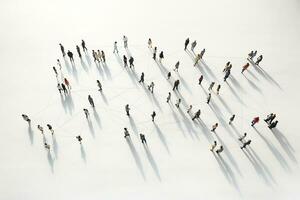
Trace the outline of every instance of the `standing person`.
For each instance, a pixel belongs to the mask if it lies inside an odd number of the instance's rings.
[[[97,54],[97,60],[99,64],[102,60],[102,55],[99,49],[98,48],[97,52],[96,56]]]
[[[128,40],[127,36],[123,35],[125,36],[123,36],[124,48],[128,48]]]
[[[210,92],[207,98],[207,104],[209,104],[211,99],[211,94]]]
[[[79,134],[77,137],[76,135],[76,138],[80,144],[81,146],[82,142],[82,138]]]
[[[72,52],[68,50],[67,54],[69,58],[71,63],[73,62],[74,63],[73,53]]]
[[[217,141],[213,141],[215,142],[211,145],[210,151],[212,151],[213,153],[213,151],[217,145]]]
[[[198,81],[199,81],[198,83],[200,86],[203,80],[203,75],[201,75]]]
[[[39,130],[39,132],[40,130],[43,135],[44,133],[44,131],[42,126],[40,125],[39,125],[37,127]]]
[[[176,88],[177,91],[180,83],[180,80],[179,79],[175,81],[173,87],[173,92]]]
[[[89,96],[88,94],[88,100],[90,104],[93,108],[95,107],[93,99],[90,94]]]
[[[242,73],[246,70],[247,70],[250,65],[251,64],[247,63],[242,67],[242,72],[240,73]]]
[[[31,119],[27,116],[29,115],[23,114],[22,113],[22,117],[26,122],[30,123],[31,121]]]
[[[89,113],[88,109],[85,108],[83,109],[86,119],[89,119]]]
[[[97,82],[97,85],[99,89],[97,90],[101,92],[102,92],[102,85],[100,81],[99,80],[95,81]]]
[[[171,72],[168,72],[167,76],[167,80],[169,80],[171,77]]]
[[[128,67],[127,61],[127,57],[124,55],[123,54],[123,59],[124,67]]]
[[[52,135],[54,134],[54,131],[51,125],[49,124],[47,124],[48,129],[50,130]]]
[[[62,67],[62,66],[59,59],[57,59],[57,63],[59,67],[60,71]]]
[[[58,83],[57,86],[57,88],[60,94],[62,93],[63,88],[62,88],[60,83]]]
[[[213,125],[211,131],[214,132],[215,132],[216,128],[218,127],[218,123],[217,123]]]
[[[196,40],[192,42],[191,45],[191,51],[194,52],[194,48],[195,48],[197,44]]]
[[[148,48],[151,48],[152,50],[152,41],[150,37],[148,40]]]
[[[44,145],[45,148],[50,151],[50,145],[45,142]]]
[[[243,135],[244,136],[242,136],[237,139],[241,142],[244,140],[247,135],[246,131]]]
[[[267,117],[267,118],[263,120],[269,124],[271,124],[274,119],[275,119],[276,115],[277,114],[270,113]]]
[[[178,72],[179,67],[180,63],[178,60],[176,64],[175,63],[175,68],[173,70],[177,72]]]
[[[209,85],[208,91],[212,90],[212,89],[215,84],[215,82],[211,82],[210,87]]]
[[[156,60],[157,48],[158,47],[154,47],[153,54],[153,59]]]
[[[130,112],[129,104],[126,104],[125,109],[127,117],[128,116],[130,116],[129,110]]]
[[[58,74],[56,68],[53,66],[53,70],[57,78]]]
[[[145,135],[144,134],[140,134],[140,137],[142,144],[147,144],[147,142],[145,138]]]
[[[65,95],[68,94],[68,91],[64,83],[61,83],[61,86]]]
[[[252,120],[251,125],[252,126],[256,125],[255,124],[259,122],[259,117],[256,117]]]
[[[76,45],[76,49],[79,57],[81,60],[82,57],[80,49],[78,45]]]
[[[63,46],[60,42],[59,45],[63,56],[64,58],[66,54]]]
[[[130,68],[134,68],[134,63],[133,65],[134,59],[132,56],[130,56],[129,61]]]
[[[229,121],[229,125],[232,125],[230,124],[234,121],[235,117],[235,114],[234,114],[230,117]]]
[[[151,115],[152,121],[153,123],[156,115],[156,112],[154,110],[152,114]]]
[[[181,101],[180,97],[175,105],[178,109],[179,108]]]
[[[262,61],[263,57],[261,54],[257,59],[255,63],[256,65],[260,65],[258,64]]]
[[[248,55],[248,59],[252,60],[255,55],[254,56],[254,51],[252,50]]]
[[[128,128],[124,128],[124,138],[129,137],[130,137],[129,131],[126,129]]]
[[[277,119],[276,121],[271,123],[268,127],[270,129],[272,129],[276,127],[278,123]]]
[[[229,76],[231,72],[231,70],[227,70],[225,75],[224,78],[224,82],[226,82],[226,81]]]
[[[190,113],[192,109],[192,105],[190,105],[187,111],[188,115]]]
[[[221,86],[220,83],[217,87],[217,95],[219,95],[219,91],[220,91]]]
[[[95,64],[97,60],[97,56],[95,51],[93,49],[92,51],[92,55],[94,59]]]
[[[66,78],[64,78],[64,82],[68,89],[71,90],[71,86],[69,82]]]
[[[86,52],[88,49],[87,48],[84,40],[82,40],[81,45],[84,52]]]
[[[101,50],[101,56],[104,64],[105,62],[106,64],[106,59],[105,54],[103,50]]]
[[[152,94],[154,90],[154,82],[151,82],[150,86],[149,84],[148,86],[148,90],[150,90]]]
[[[223,72],[226,72],[231,64],[230,65],[230,61],[228,61],[225,66],[223,70]]]
[[[162,50],[159,55],[159,62],[161,62],[164,57],[164,54]]]
[[[217,155],[218,154],[221,153],[224,149],[222,145],[221,145],[219,149],[216,150]]]
[[[199,119],[200,118],[201,110],[199,109],[195,114],[193,118],[192,117],[193,122],[195,119]]]
[[[205,51],[205,47],[200,53],[200,59],[202,59],[206,50]]]
[[[189,38],[188,37],[185,41],[184,48],[185,52],[189,43]]]
[[[113,53],[115,53],[115,51],[118,55],[119,50],[118,52],[117,41],[115,41],[114,44],[114,48]]]
[[[167,97],[167,101],[166,101],[168,104],[171,98],[171,93],[169,92]]]
[[[244,143],[243,144],[241,148],[242,149],[246,148],[247,145],[250,145],[251,141],[252,140],[249,140]]]
[[[139,83],[144,83],[144,72],[142,72],[140,78]]]
[[[194,66],[196,66],[201,58],[201,55],[199,54],[197,54],[195,58]]]

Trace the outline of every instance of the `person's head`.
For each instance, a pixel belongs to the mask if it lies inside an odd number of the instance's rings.
[[[214,141],[215,146],[217,143],[217,141]]]
[[[127,130],[127,128],[124,128],[124,130]]]
[[[248,134],[245,132],[244,135],[245,136]]]
[[[117,44],[117,41],[115,41],[114,44]]]
[[[233,114],[233,117],[235,117],[235,114]]]
[[[59,43],[60,46],[63,46],[61,45],[63,44]]]

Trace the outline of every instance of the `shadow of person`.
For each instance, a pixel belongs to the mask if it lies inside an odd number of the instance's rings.
[[[249,79],[245,76],[244,76],[248,82],[250,86],[261,94],[262,94],[262,93],[261,89],[256,86],[256,84],[255,84]]]
[[[28,135],[30,140],[30,144],[33,145],[34,138],[34,134],[33,130],[31,126],[31,124],[29,124],[28,129]]]
[[[100,94],[105,104],[108,105],[109,104],[105,95],[103,92],[100,92]]]
[[[131,116],[127,117],[129,118],[130,125],[132,129],[136,136],[138,136],[138,130],[136,125],[134,121]]]
[[[80,145],[81,157],[85,164],[86,164],[87,160],[86,159],[86,153],[82,144]]]
[[[68,60],[64,57],[63,59],[64,59],[65,66],[69,74],[71,73],[71,67]]]
[[[107,78],[110,80],[112,80],[111,71],[110,73],[109,67],[108,67],[106,62],[105,62],[101,65],[103,65],[103,68]]]
[[[73,99],[71,93],[70,93],[66,95],[65,96],[65,100],[64,101],[66,106],[69,111],[70,115],[74,114],[73,113],[74,105]]]
[[[200,61],[205,68],[203,69],[206,70],[211,77],[215,80],[219,80],[217,78],[213,72],[203,59],[200,59]]]
[[[158,124],[154,124],[154,125],[156,132],[158,135],[160,139],[160,140],[164,146],[169,155],[170,155],[170,151],[165,137],[161,130],[157,125]]]
[[[92,123],[90,119],[87,119],[88,124],[89,128],[89,130],[93,138],[95,138],[95,131]]]
[[[99,116],[95,108],[93,108],[93,113],[97,124],[100,129],[102,129],[101,121]]]
[[[54,159],[53,159],[51,154],[49,150],[47,150],[47,157],[49,165],[51,169],[51,172],[54,173]]]
[[[256,81],[260,81],[259,80],[254,74],[251,70],[247,70],[247,71]]]
[[[143,146],[145,150],[147,158],[152,168],[160,182],[161,182],[161,178],[160,175],[159,170],[155,161],[149,149],[147,144],[143,143]]]
[[[178,75],[180,82],[182,85],[186,90],[187,92],[188,90],[188,93],[192,94],[192,92],[189,87],[185,80],[178,74]]]
[[[58,145],[55,135],[52,135],[52,142],[54,154],[56,159],[58,158]]]
[[[86,73],[89,73],[89,70],[86,64],[83,60],[84,59],[80,58],[80,61],[83,68]]]
[[[73,62],[71,62],[72,66],[72,73],[77,83],[79,82],[78,75],[78,74],[75,63]]]
[[[232,93],[236,98],[242,105],[245,105],[243,101],[236,92],[226,80],[226,85],[227,83],[228,87]]]
[[[126,141],[128,145],[134,159],[137,167],[144,180],[146,180],[145,174],[144,171],[141,160],[133,144],[132,143],[131,139],[130,137],[126,137]]]

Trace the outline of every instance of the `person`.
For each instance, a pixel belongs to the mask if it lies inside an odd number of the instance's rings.
[[[191,51],[194,52],[194,48],[195,48],[197,44],[196,40],[192,42],[191,45]]]
[[[82,144],[82,138],[79,134],[77,137],[76,135],[76,139],[80,142],[78,143]]]
[[[124,138],[129,137],[130,137],[129,131],[126,129],[128,128],[124,128]]]
[[[148,40],[148,48],[152,48],[152,41],[150,37]]]
[[[199,84],[200,86],[203,80],[203,75],[201,75],[199,79],[198,85]]]
[[[211,132],[215,132],[216,128],[218,127],[218,123],[217,123],[213,125],[211,131]]]
[[[45,148],[50,151],[50,145],[45,142],[44,145]]]
[[[130,55],[129,62],[130,68],[134,67],[133,61],[134,63],[134,58],[131,56]]]
[[[278,123],[277,119],[276,121],[271,123],[268,127],[270,129],[272,129],[276,127]]]
[[[249,141],[244,142],[242,146],[241,145],[241,149],[247,148],[245,147],[248,145],[250,145],[251,141],[252,140],[247,140]]]
[[[104,64],[105,62],[106,64],[106,59],[105,54],[103,50],[101,50],[101,56]]]
[[[152,121],[153,123],[154,121],[154,119],[156,115],[156,112],[154,110],[152,114],[151,113]]]
[[[247,63],[242,67],[242,72],[240,73],[242,73],[246,70],[247,70],[250,65],[251,64]]]
[[[68,89],[71,90],[70,82],[66,79],[68,78],[64,78],[64,82]]]
[[[180,63],[178,60],[175,65],[175,68],[173,70],[177,72],[178,72],[179,67]]]
[[[41,131],[42,135],[44,132],[43,127],[40,125],[37,126],[37,128]]]
[[[55,74],[57,78],[58,74],[56,69],[53,65],[53,70],[55,73]]]
[[[275,119],[276,115],[277,114],[270,113],[267,117],[267,118],[263,120],[269,124],[271,124],[274,119]]]
[[[198,53],[195,58],[194,66],[196,66],[198,63],[201,57],[200,53],[199,55]]]
[[[96,56],[97,54],[97,60],[99,64],[102,60],[102,55],[99,49],[98,48],[97,52]]]
[[[114,43],[114,48],[113,53],[115,53],[115,51],[118,55],[118,51],[117,42],[116,40]]]
[[[141,75],[139,82],[140,83],[144,83],[144,72],[142,72]]]
[[[150,86],[149,84],[148,86],[148,90],[152,91],[150,92],[153,93],[154,87],[154,82],[151,82]]]
[[[68,94],[68,91],[64,83],[61,83],[61,86],[63,90],[64,94]]]
[[[145,144],[147,144],[147,142],[145,138],[145,135],[144,134],[140,134],[140,138],[142,143]]]
[[[185,41],[184,47],[185,45],[184,50],[186,50],[189,43],[189,39],[188,37]]]
[[[208,91],[212,90],[212,89],[215,84],[215,82],[211,82],[210,87],[209,85]]]
[[[173,87],[173,92],[175,89],[178,90],[178,87],[180,83],[180,80],[179,79],[175,81]]]
[[[216,150],[217,155],[218,154],[221,153],[224,149],[222,145],[221,145],[219,149]]]
[[[84,52],[86,52],[88,49],[87,48],[84,40],[82,40],[81,45]]]
[[[213,151],[217,145],[217,141],[213,141],[215,142],[211,145],[210,151],[212,151],[213,153]]]
[[[57,86],[57,88],[60,94],[61,94],[61,93],[63,89],[64,88],[62,88],[60,83],[58,83]]]
[[[230,64],[231,66],[230,61],[228,61],[225,66],[223,70],[223,72],[226,72],[229,68]]]
[[[248,55],[248,59],[252,60],[256,55],[257,53],[257,51],[251,51]]]
[[[124,55],[123,54],[123,59],[124,67],[128,67],[127,61],[127,57]]]
[[[167,76],[167,80],[169,80],[171,77],[171,72],[168,72]]]
[[[229,125],[232,125],[230,124],[234,121],[235,117],[235,114],[234,114],[230,117],[229,121]]]
[[[26,114],[22,114],[22,118],[29,123],[31,122],[31,120]]]
[[[246,131],[242,136],[237,139],[242,142],[245,138],[247,135]]]
[[[202,59],[206,50],[205,51],[205,47],[200,53],[200,59]]]
[[[175,105],[178,109],[179,108],[181,101],[180,97]]]
[[[231,72],[231,70],[227,70],[225,75],[224,78],[224,82],[226,82],[226,81],[229,76]]]
[[[128,48],[128,40],[127,36],[123,35],[125,36],[123,36],[124,48]]]
[[[95,64],[97,60],[98,59],[95,51],[93,49],[92,51],[92,55],[94,59]]]
[[[158,47],[154,47],[153,54],[153,59],[156,60],[157,48]]]
[[[192,105],[190,105],[187,111],[188,115],[190,113],[192,109]]]
[[[49,124],[47,124],[48,129],[50,130],[52,135],[54,134],[54,131],[51,125]]]
[[[219,95],[219,91],[220,91],[221,86],[220,83],[217,87],[217,95]]]
[[[171,98],[171,93],[169,92],[167,97],[167,101],[166,101],[168,104]]]
[[[125,109],[127,117],[128,116],[130,116],[129,110],[130,112],[129,104],[126,104]]]
[[[258,64],[262,61],[263,57],[261,54],[257,59],[255,63],[256,65],[260,65]]]
[[[209,104],[211,99],[211,94],[210,92],[207,98],[207,104]]]
[[[164,54],[162,50],[159,55],[159,62],[161,62],[164,57]]]
[[[90,104],[93,108],[95,107],[93,99],[90,94],[89,96],[88,94],[88,100]]]
[[[256,125],[255,124],[259,122],[259,117],[256,117],[252,120],[251,125],[252,126]]]
[[[99,87],[98,91],[102,92],[102,85],[100,81],[99,80],[95,81],[97,82],[97,86]]]
[[[69,58],[71,63],[74,62],[73,55],[73,53],[72,52],[68,50],[67,54]]]
[[[62,67],[62,66],[59,59],[57,59],[57,63],[59,67],[60,71]]]
[[[76,49],[79,57],[81,60],[82,57],[80,49],[78,45],[76,45]]]
[[[59,44],[60,48],[63,55],[64,58],[66,54],[63,46],[60,42]]]
[[[192,117],[193,122],[195,119],[199,119],[200,118],[201,110],[199,109],[195,114],[193,118]]]
[[[88,109],[85,108],[83,109],[86,119],[89,119],[89,113]]]

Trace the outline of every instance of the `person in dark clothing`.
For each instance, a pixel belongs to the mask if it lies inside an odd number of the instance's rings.
[[[90,104],[93,108],[95,107],[93,99],[89,94],[88,96],[88,100]]]
[[[144,72],[142,72],[139,82],[140,83],[144,83]]]
[[[268,129],[272,129],[276,127],[278,123],[277,119],[276,121],[271,123],[268,127],[270,128]]]
[[[154,47],[153,54],[153,59],[156,60],[157,48],[158,47]]]
[[[85,108],[83,109],[86,119],[89,119],[89,113],[88,109]]]
[[[209,104],[211,99],[211,94],[210,92],[207,98],[207,104]]]
[[[217,123],[213,125],[211,131],[211,132],[215,132],[216,128],[218,127],[218,123]]]
[[[199,109],[195,114],[193,118],[192,117],[193,122],[195,119],[199,119],[200,118],[201,110]]]
[[[167,76],[167,80],[169,80],[171,76],[171,72],[168,72]]]
[[[217,95],[219,95],[219,91],[220,91],[221,86],[220,83],[217,87]]]
[[[175,81],[173,87],[173,92],[175,89],[178,90],[178,87],[180,83],[180,80],[179,79]]]
[[[167,102],[168,104],[171,98],[171,93],[169,92],[168,95],[166,103]]]
[[[124,67],[128,67],[127,61],[127,57],[124,55],[123,54],[123,59]]]
[[[77,137],[76,135],[76,139],[80,142],[78,143],[82,144],[82,138],[79,134]]]
[[[243,147],[239,147],[242,149],[246,148],[247,145],[250,145],[251,141],[252,140],[247,140],[249,141],[244,142],[242,146]]]
[[[68,50],[67,54],[70,59],[70,62],[74,62],[73,55],[73,53],[72,52]]]
[[[226,81],[229,76],[231,72],[231,70],[227,70],[224,77],[224,82],[226,82]]]
[[[80,49],[78,45],[76,45],[76,49],[79,57],[81,60],[82,57]]]
[[[126,129],[128,128],[124,128],[124,138],[129,137],[130,137],[129,131]]]
[[[219,149],[216,150],[217,155],[218,154],[221,153],[224,149],[222,145],[221,145]]]
[[[186,50],[188,45],[190,41],[188,37],[185,41],[184,48],[184,50]]]
[[[152,121],[153,123],[156,115],[156,112],[154,110],[152,114],[151,115]]]
[[[241,142],[244,140],[247,135],[247,133],[244,133],[243,136],[242,136],[237,139]]]
[[[101,92],[102,92],[102,85],[100,81],[99,80],[95,81],[97,82],[97,85],[99,89],[97,90]]]
[[[130,112],[129,104],[126,104],[125,109],[127,117],[128,116],[130,116],[129,110]]]
[[[203,80],[203,75],[201,75],[199,79],[198,85],[199,84],[200,86]]]
[[[140,138],[142,143],[145,144],[147,144],[147,142],[145,138],[145,135],[144,134],[140,134]]]
[[[257,59],[255,63],[256,65],[260,65],[258,64],[262,61],[263,57],[261,54]]]
[[[64,83],[61,83],[61,87],[62,87],[64,93],[67,94],[68,94],[68,92],[67,88]]]
[[[129,64],[130,68],[134,67],[133,61],[134,63],[134,58],[131,56],[129,60]]]
[[[22,114],[22,118],[29,123],[31,122],[30,117],[29,119],[28,115],[24,114]]]
[[[274,119],[275,119],[276,115],[277,114],[270,113],[267,117],[267,118],[263,120],[269,124],[271,124]]]
[[[59,46],[60,44],[60,48],[63,55],[64,58],[66,54],[64,48],[62,44],[60,42]]]
[[[103,50],[101,50],[101,52],[103,63],[106,63],[106,59],[105,54]]]
[[[50,130],[52,135],[54,134],[54,131],[51,125],[49,124],[47,124],[48,129]]]
[[[57,78],[58,74],[56,69],[53,65],[53,70],[55,73],[55,74]]]
[[[211,145],[211,147],[210,151],[213,151],[217,145],[217,141],[213,141],[215,142]]]
[[[162,50],[159,55],[159,62],[161,62],[164,57],[164,54]]]
[[[229,125],[232,125],[230,124],[234,121],[235,117],[235,114],[234,114],[230,117],[229,121]]]
[[[82,40],[81,45],[84,52],[86,52],[88,49],[87,48],[84,40]]]

